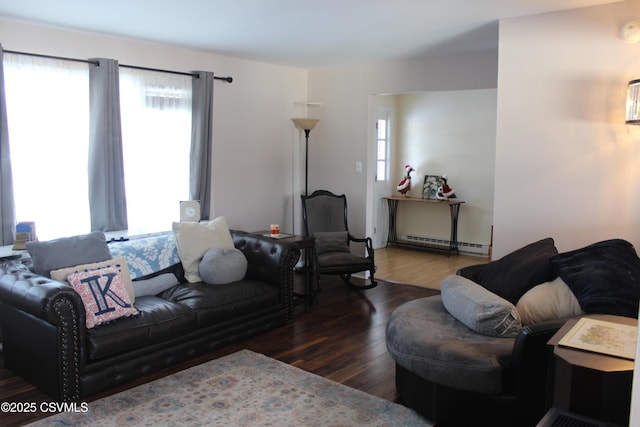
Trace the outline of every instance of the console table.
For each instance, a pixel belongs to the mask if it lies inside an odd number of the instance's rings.
[[[449,243],[447,251],[451,252],[454,251],[459,254],[457,236],[458,220],[460,208],[464,201],[457,199],[439,200],[410,197],[391,196],[382,198],[387,200],[389,211],[389,224],[387,244],[392,243],[396,244],[411,245],[415,246],[441,250],[441,248],[426,242],[417,242],[406,240],[399,240],[397,234],[396,229],[397,213],[400,202],[405,203],[417,203],[435,206],[446,206],[450,208],[451,224],[451,231]]]

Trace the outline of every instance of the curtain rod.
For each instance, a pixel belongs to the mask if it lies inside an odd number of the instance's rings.
[[[52,59],[64,60],[99,65],[98,61],[64,57],[31,53],[8,50],[4,49],[4,53],[23,55]],[[200,77],[197,72],[184,72],[137,66],[131,65],[119,64],[120,67],[142,70],[149,71],[162,72],[180,75]],[[224,81],[231,84],[233,82],[233,78],[229,76],[227,77],[220,77],[214,76],[214,79]]]

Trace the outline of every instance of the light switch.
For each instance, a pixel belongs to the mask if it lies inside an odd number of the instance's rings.
[[[357,161],[356,164],[356,172],[362,172],[362,166],[363,166],[361,161]]]

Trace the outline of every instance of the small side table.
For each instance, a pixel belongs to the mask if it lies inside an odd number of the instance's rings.
[[[315,266],[315,240],[313,237],[293,234],[286,234],[276,239],[296,244],[303,254],[304,260],[304,265],[303,270],[305,279],[304,280],[304,294],[294,294],[303,299],[305,308],[310,307],[315,297],[315,286],[318,279]],[[252,232],[252,234],[264,235],[265,236],[270,237],[270,230],[262,230],[260,231]]]
[[[634,361],[616,357],[559,346],[559,342],[564,336],[577,322],[579,318],[570,319],[547,343],[553,346],[554,361],[552,365],[553,391],[553,406],[568,411],[618,425],[628,425],[630,412],[632,383],[634,367]],[[637,319],[610,315],[588,315],[587,317],[612,322],[631,325],[637,325]]]

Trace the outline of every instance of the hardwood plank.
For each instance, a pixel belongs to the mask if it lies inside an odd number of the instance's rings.
[[[449,254],[409,248],[391,246],[375,250],[375,261],[377,268],[375,275],[377,278],[392,282],[408,284],[439,290],[441,281],[449,274],[453,274],[459,269],[470,265],[486,263],[490,260],[485,257],[466,255]]]
[[[417,286],[395,284],[381,281],[378,287],[370,290],[360,291],[349,288],[338,277],[324,276],[320,279],[322,289],[312,307],[305,310],[301,305],[297,307],[295,321],[275,330],[252,337],[136,380],[86,399],[89,403],[94,400],[162,377],[178,371],[246,348],[374,395],[393,401],[398,399],[395,387],[395,364],[387,352],[385,341],[385,329],[390,313],[403,302],[437,293],[432,290]],[[3,367],[0,367],[0,402],[33,402],[38,403],[50,400],[35,388]],[[51,414],[37,412],[33,414],[17,413],[0,413],[0,426],[19,426],[45,417]],[[444,266],[437,267],[438,271],[448,271],[448,257],[440,256],[433,265],[437,265],[439,259]],[[409,267],[420,271],[419,266]]]

